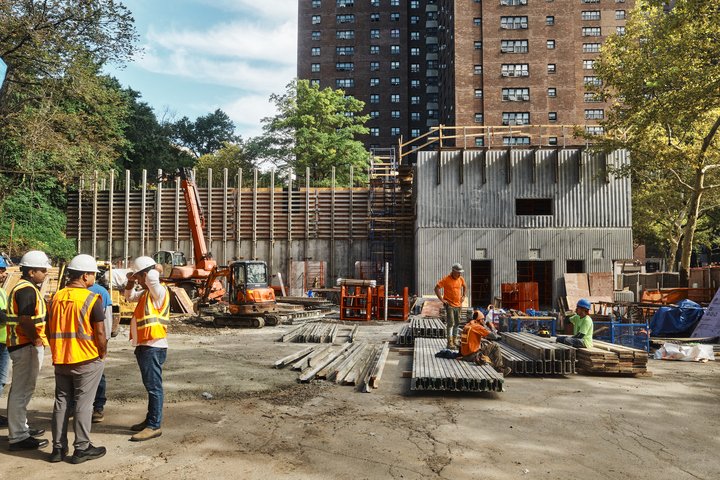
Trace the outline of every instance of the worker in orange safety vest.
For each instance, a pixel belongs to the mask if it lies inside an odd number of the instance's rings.
[[[480,364],[489,364],[497,371],[506,376],[511,373],[511,369],[504,366],[503,360],[499,346],[493,340],[500,338],[484,326],[484,315],[478,310],[473,311],[473,318],[464,327],[461,334],[460,353],[462,360],[473,362]]]

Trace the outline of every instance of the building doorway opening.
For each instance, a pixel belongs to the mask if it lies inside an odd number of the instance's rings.
[[[566,273],[586,273],[585,268],[585,264],[584,260],[566,260]]]
[[[517,282],[538,282],[539,306],[542,309],[550,309],[553,305],[553,284],[554,280],[553,269],[553,261],[517,261]]]
[[[471,260],[471,298],[471,306],[480,307],[485,307],[493,302],[492,291],[492,260]]]

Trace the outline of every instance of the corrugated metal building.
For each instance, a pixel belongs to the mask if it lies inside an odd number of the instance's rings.
[[[493,297],[500,296],[501,283],[538,280],[541,306],[555,305],[557,297],[564,294],[563,273],[612,271],[612,260],[632,257],[631,206],[630,178],[612,175],[613,168],[628,165],[628,152],[618,151],[609,155],[593,154],[581,149],[514,149],[424,152],[418,154],[416,177],[416,284],[419,294],[431,294],[437,280],[448,273],[453,262],[461,262],[465,268],[465,277],[471,292],[471,303],[476,306],[487,305]]]

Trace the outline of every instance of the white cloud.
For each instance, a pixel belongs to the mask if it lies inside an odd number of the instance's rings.
[[[282,18],[297,18],[297,9],[298,3],[293,0],[204,0],[203,3],[212,7],[230,11],[252,12],[262,16],[275,19]]]
[[[257,136],[262,132],[261,119],[267,117],[273,116],[276,112],[274,104],[270,103],[269,96],[254,95],[240,96],[235,100],[221,107],[230,117],[236,125],[237,129],[243,136],[246,139],[252,136]]]

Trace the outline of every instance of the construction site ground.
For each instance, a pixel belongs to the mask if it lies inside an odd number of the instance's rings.
[[[350,387],[321,382],[297,384],[295,371],[272,369],[272,362],[306,346],[274,341],[291,327],[251,329],[213,329],[174,322],[171,327],[169,355],[165,367],[165,405],[162,438],[140,443],[129,442],[129,426],[144,419],[147,399],[125,328],[110,343],[106,368],[108,395],[104,423],[93,425],[92,443],[108,447],[106,457],[78,465],[45,463],[50,450],[9,453],[5,429],[0,430],[0,478],[187,479],[209,478],[220,479],[580,479],[720,479],[720,416],[720,363],[697,363],[650,361],[651,378],[621,378],[576,375],[556,378],[508,377],[504,393],[468,394],[447,392],[419,393],[410,391],[410,380],[402,373],[411,370],[412,356],[391,351],[379,389],[363,394]],[[48,351],[29,414],[32,426],[49,430],[55,381]],[[358,340],[388,341],[399,323],[362,325]]]

